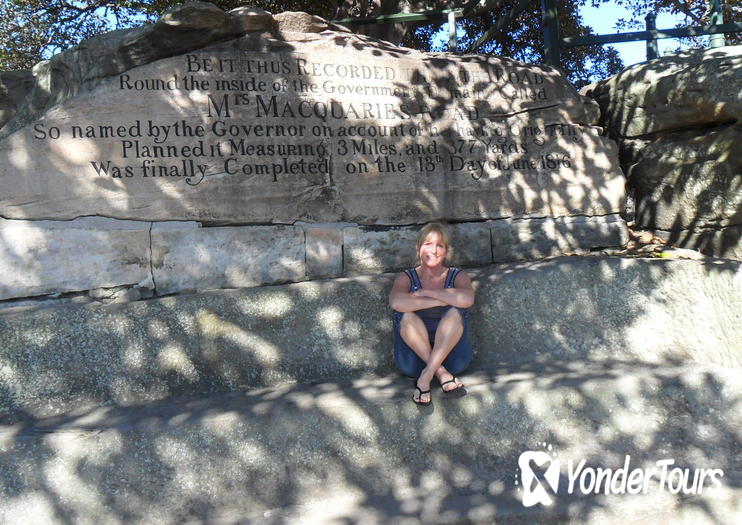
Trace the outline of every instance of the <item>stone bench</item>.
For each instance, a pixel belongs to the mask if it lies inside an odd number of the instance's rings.
[[[387,297],[394,275],[370,276],[177,296],[106,306],[81,305],[3,312],[0,316],[0,412],[4,421],[63,413],[75,408],[107,404],[128,404],[159,400],[173,396],[196,395],[271,386],[395,374],[391,348],[391,325]],[[742,362],[742,326],[738,323],[742,283],[739,263],[582,257],[562,257],[540,262],[498,265],[469,270],[478,292],[472,322],[476,356],[471,370],[483,370],[491,366],[577,360],[613,360],[637,362],[700,362],[739,367]]]

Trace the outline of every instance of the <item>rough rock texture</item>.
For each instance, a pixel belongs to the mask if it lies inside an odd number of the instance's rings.
[[[139,65],[201,47],[211,42],[238,36],[244,32],[237,17],[233,17],[211,4],[200,2],[192,2],[167,10],[156,23],[131,30],[118,30],[93,37],[72,48],[36,65],[32,72],[37,81],[29,103],[7,127],[0,130],[1,136],[37,118],[52,106],[70,98],[104,78],[121,73]]]
[[[36,297],[38,307],[61,294],[69,301],[111,299],[116,294],[116,301],[137,300],[144,297],[213,289],[236,288],[393,271],[417,265],[415,247],[419,226],[373,228],[343,223],[254,226],[205,227],[195,222],[148,222],[95,218],[81,218],[73,221],[29,221],[0,219],[0,293],[0,308],[14,308],[21,298]],[[627,240],[627,227],[618,215],[603,217],[573,217],[553,219],[508,219],[451,225],[453,254],[451,264],[466,267],[568,254],[584,254],[602,248],[623,246]]]
[[[658,234],[681,246],[696,248],[710,255],[742,258],[739,231],[742,220],[742,159],[737,150],[742,136],[742,46],[697,50],[662,58],[632,67],[612,78],[586,88],[585,92],[601,105],[603,123],[612,138],[620,144],[622,166],[635,192],[637,225],[641,228],[655,230]]]
[[[0,72],[0,129],[10,120],[16,115],[18,108],[22,106],[25,99],[32,90],[35,85],[35,81],[32,71],[18,71]]]
[[[506,262],[518,260],[529,260],[565,254],[584,254],[592,250],[613,246],[624,246],[629,238],[625,222],[618,214],[602,217],[574,217],[535,219],[509,219],[491,222],[492,250],[493,262]]]
[[[305,246],[307,273],[308,279],[317,279],[338,277],[344,274],[344,252],[343,229],[337,225],[305,224]]]
[[[555,69],[500,58],[422,53],[342,31],[323,20],[303,13],[284,13],[271,17],[276,26],[267,31],[244,32],[244,20],[255,19],[258,30],[267,27],[268,14],[244,9],[227,13],[209,4],[195,3],[171,9],[156,24],[137,30],[100,35],[35,67],[37,85],[26,107],[2,128],[6,138],[0,142],[0,183],[22,176],[23,184],[10,186],[0,199],[0,216],[18,219],[70,219],[86,214],[137,220],[192,220],[217,224],[292,224],[296,221],[404,225],[444,218],[457,222],[523,216],[600,215],[620,212],[624,197],[624,179],[617,164],[617,148],[592,125],[598,114],[597,104],[575,92]]]
[[[742,459],[738,452],[742,435],[740,370],[713,365],[655,365],[579,362],[492,368],[465,376],[468,394],[460,398],[443,397],[434,389],[434,406],[420,409],[410,402],[410,381],[396,377],[299,385],[174,400],[137,407],[106,406],[47,419],[0,425],[0,521],[6,525],[93,523],[317,524],[360,523],[367,525],[409,524],[610,525],[661,523],[676,525],[734,525],[742,521]],[[528,450],[545,452],[562,465],[554,505],[524,507],[519,455]],[[643,493],[603,494],[568,490],[569,461],[584,468],[583,473],[630,471],[613,476],[615,489],[637,468],[651,476]],[[686,491],[677,490],[684,471],[690,473]],[[662,459],[675,462],[663,474]],[[693,480],[703,472],[702,488]]]
[[[272,29],[274,25],[273,17],[269,12],[259,8],[248,6],[243,6],[229,11],[228,14],[237,19],[242,30],[246,31],[259,31]]]
[[[89,217],[66,222],[60,221],[20,221],[0,219],[0,300],[6,299],[63,293],[121,286],[153,289],[150,268],[150,227],[148,223]]]
[[[131,404],[170,397],[282,384],[288,382],[309,382],[394,373],[391,344],[391,314],[386,301],[394,274],[175,296],[131,303],[100,306],[84,305],[0,313],[0,420],[24,415],[36,417],[101,403]],[[663,260],[565,257],[534,263],[516,263],[470,271],[478,296],[470,315],[475,352],[472,371],[500,364],[514,365],[581,360],[664,362],[691,361],[741,368],[742,364],[742,324],[742,271],[738,262],[714,263]]]
[[[157,223],[152,226],[152,259],[153,277],[159,294],[163,295],[201,290],[235,288],[299,281],[306,278],[304,232],[302,228],[289,226],[259,226],[248,228],[231,227],[195,228],[192,223]]]
[[[412,264],[416,225],[441,218],[455,223],[457,265],[469,266],[620,245],[625,239],[625,225],[595,226],[623,210],[624,184],[615,143],[600,136],[598,104],[574,91],[555,69],[492,57],[422,53],[352,33],[304,12],[275,14],[246,6],[228,12],[198,1],[170,9],[154,25],[97,36],[36,66],[30,93],[28,73],[7,77],[2,118],[10,118],[0,131],[0,217],[29,223],[47,220],[65,222],[88,216],[139,221],[155,250],[133,243],[139,262],[148,263],[156,295],[389,271]],[[72,294],[137,285],[128,275],[129,255],[106,268],[66,279],[50,274],[49,283],[0,274],[0,285],[13,289],[0,300],[52,294]],[[522,221],[517,228],[550,227],[549,232],[533,233],[538,242],[490,224],[494,220]],[[262,238],[267,224],[286,225],[275,230],[287,234],[253,251],[248,240]],[[50,252],[39,235],[23,241],[25,259]],[[587,217],[571,224],[585,231],[559,231],[540,217],[564,221],[573,216]],[[10,242],[0,254],[0,264],[13,269],[15,248]],[[79,254],[74,263],[86,266],[86,244],[65,247]],[[183,221],[183,232],[163,231],[155,223]],[[508,246],[493,258],[493,242]],[[492,233],[501,231],[511,238],[505,242]],[[119,272],[122,278],[112,281],[107,276]],[[393,239],[397,227],[405,239]],[[215,259],[203,257],[206,246]],[[117,297],[140,297],[124,291]]]
[[[294,12],[289,11],[277,14],[273,17],[277,26],[278,32],[318,33],[327,30],[346,32],[350,32],[348,29],[329,22],[320,17],[303,12]]]

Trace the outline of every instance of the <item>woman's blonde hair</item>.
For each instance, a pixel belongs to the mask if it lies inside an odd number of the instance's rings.
[[[447,265],[451,259],[453,251],[450,245],[450,236],[446,227],[442,223],[436,222],[432,222],[427,224],[420,230],[417,241],[416,250],[416,255],[419,260],[420,249],[427,238],[433,233],[438,233],[446,248],[446,256],[444,261]]]

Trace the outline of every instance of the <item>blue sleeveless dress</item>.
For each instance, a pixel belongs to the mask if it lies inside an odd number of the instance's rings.
[[[397,367],[403,375],[415,378],[419,376],[426,364],[403,340],[400,333],[400,324],[404,313],[393,311],[394,340],[394,356]],[[472,351],[469,334],[467,309],[457,308],[462,316],[464,328],[461,338],[443,362],[443,366],[452,374],[461,374],[468,366],[472,357]],[[441,319],[452,306],[441,306],[412,312],[420,317],[427,329],[431,346],[433,345],[436,331]],[[414,268],[404,272],[410,280],[410,293],[422,288],[419,277]],[[456,277],[462,270],[455,268],[449,268],[443,288],[453,288]]]

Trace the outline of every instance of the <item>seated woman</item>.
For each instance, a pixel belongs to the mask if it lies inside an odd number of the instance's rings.
[[[404,375],[417,378],[413,400],[416,404],[427,404],[431,402],[430,385],[434,377],[438,378],[444,393],[462,389],[463,383],[454,376],[461,373],[469,364],[472,354],[468,333],[467,309],[474,303],[474,292],[469,276],[460,270],[445,266],[449,252],[449,236],[445,228],[439,223],[430,223],[421,230],[417,243],[418,267],[407,270],[396,277],[388,302],[393,310],[395,362]]]

